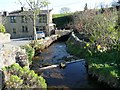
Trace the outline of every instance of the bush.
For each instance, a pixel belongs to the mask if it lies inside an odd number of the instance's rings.
[[[25,49],[29,60],[30,65],[32,62],[32,58],[34,57],[35,53],[34,47],[33,49],[30,45],[26,45],[21,47],[24,49]]]
[[[13,65],[3,68],[3,72],[4,72],[8,79],[6,80],[5,81],[5,88],[41,88],[46,89],[47,87],[46,82],[45,84],[45,79],[43,77],[39,76],[36,74],[35,73],[33,70],[29,70],[28,68],[24,67],[23,68],[18,65],[20,64],[13,64]]]
[[[0,24],[0,32],[5,33],[6,31],[4,26]]]
[[[80,14],[79,13],[75,14],[76,18],[74,20],[76,29],[80,32],[82,32],[87,36],[88,36],[90,41],[91,41],[92,44],[97,43],[95,44],[100,44],[102,46],[110,46],[111,44],[115,44],[118,39],[118,35],[119,35],[118,31],[115,27],[117,26],[117,22],[118,18],[117,13],[116,11],[113,12],[107,9],[106,9],[104,13],[102,14],[96,14],[97,11],[95,10],[89,10]]]

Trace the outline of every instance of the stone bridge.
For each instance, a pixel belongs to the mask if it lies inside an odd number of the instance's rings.
[[[55,30],[55,34],[61,37],[67,35],[68,35],[74,30]]]

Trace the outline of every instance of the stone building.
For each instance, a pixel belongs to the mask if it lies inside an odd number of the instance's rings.
[[[2,18],[3,22],[2,20],[4,26],[5,26],[7,32],[11,34],[11,38],[23,38],[34,37],[33,28],[33,21],[31,15],[32,17],[33,13],[31,10],[25,11],[21,6],[21,10],[14,11],[7,14],[5,11],[2,16],[3,20]],[[44,32],[46,35],[47,36],[51,34],[52,30],[54,30],[55,23],[54,25],[52,22],[52,10],[41,10],[39,14],[37,15],[36,22],[36,31],[44,31]]]

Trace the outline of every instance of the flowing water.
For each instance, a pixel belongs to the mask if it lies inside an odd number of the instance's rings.
[[[58,67],[50,69],[46,69],[46,70],[39,71],[41,75],[45,78],[48,85],[48,87],[55,88],[84,88],[88,89],[87,88],[97,89],[95,88],[103,88],[104,86],[99,84],[97,81],[92,78],[89,77],[86,70],[85,66],[85,62],[83,59],[83,61],[69,64],[68,63],[66,67],[61,69]],[[34,69],[37,69],[41,67],[42,66],[52,65],[61,63],[62,62],[66,62],[76,60],[80,59],[79,58],[72,56],[66,51],[66,46],[64,42],[57,42],[53,44],[48,48],[43,51],[40,56],[35,57],[33,64],[34,64]]]

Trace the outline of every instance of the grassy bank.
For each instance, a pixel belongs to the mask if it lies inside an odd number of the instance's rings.
[[[120,52],[119,52],[115,50],[111,51],[111,50],[108,51],[103,53],[99,52],[94,53],[87,50],[89,49],[85,47],[88,47],[89,44],[87,42],[83,41],[80,42],[76,41],[76,39],[75,38],[71,36],[67,42],[66,41],[67,47],[67,51],[71,54],[76,56],[80,58],[85,58],[88,64],[88,69],[89,67],[88,71],[89,75],[98,79],[98,81],[103,82],[107,84],[111,87],[113,87],[120,88],[119,85],[120,87],[120,68],[118,64],[118,62],[120,59],[118,56],[119,56]]]
[[[86,52],[84,46],[87,44],[81,40],[79,41],[76,40],[74,36],[73,38],[72,34],[66,43],[67,45],[67,51],[71,54],[76,56],[82,59],[83,58],[85,58],[85,54]]]

